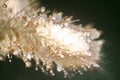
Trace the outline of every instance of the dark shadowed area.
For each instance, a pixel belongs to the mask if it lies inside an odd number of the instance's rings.
[[[47,9],[53,11],[61,12],[65,13],[62,15],[67,16],[74,16],[73,19],[73,20],[80,19],[80,21],[75,23],[76,24],[83,24],[83,26],[88,24],[90,23],[94,24],[94,27],[98,29],[103,31],[101,38],[105,40],[105,43],[102,50],[102,58],[100,63],[101,67],[101,69],[97,71],[90,72],[90,71],[84,73],[83,75],[77,74],[76,75],[72,77],[64,78],[63,73],[61,72],[57,72],[55,69],[55,76],[46,75],[47,73],[46,74],[42,73],[40,69],[37,72],[35,69],[35,63],[36,62],[32,61],[33,63],[32,67],[28,68],[25,68],[25,66],[24,62],[20,59],[19,59],[14,56],[13,57],[12,62],[8,62],[10,61],[7,59],[4,61],[0,61],[0,80],[119,80],[120,60],[120,51],[119,47],[120,41],[119,21],[120,21],[118,17],[119,17],[118,12],[119,9],[118,2],[114,1],[104,2],[106,1],[92,1],[70,0],[40,0],[43,6],[47,7]]]

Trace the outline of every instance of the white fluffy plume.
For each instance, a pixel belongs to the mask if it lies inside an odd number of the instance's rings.
[[[93,67],[100,67],[98,63],[101,57],[100,53],[103,42],[103,40],[97,40],[101,34],[101,32],[94,28],[93,29],[91,25],[88,25],[84,27],[80,25],[75,25],[72,20],[72,17],[63,17],[61,11],[60,13],[54,12],[52,14],[48,15],[48,13],[45,9],[45,7],[35,8],[37,7],[35,2],[33,2],[37,0],[1,0],[0,3],[0,11],[2,11],[0,14],[0,59],[1,59],[7,55],[10,59],[12,55],[14,55],[22,59],[25,63],[27,67],[31,66],[30,61],[32,59],[34,59],[36,63],[36,67],[40,67],[43,71],[48,71],[53,75],[54,75],[53,68],[53,61],[56,65],[57,69],[57,71],[63,71],[67,76],[67,71],[76,71],[81,72],[81,70],[84,70],[93,69]],[[40,65],[40,60],[42,63],[42,65]]]

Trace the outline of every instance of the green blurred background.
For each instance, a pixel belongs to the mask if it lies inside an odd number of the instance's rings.
[[[35,63],[33,60],[33,66],[29,68],[25,68],[23,61],[13,56],[12,62],[10,63],[7,58],[5,61],[1,61],[0,64],[0,80],[119,80],[120,64],[120,50],[119,52],[120,45],[119,47],[120,42],[120,38],[119,19],[119,15],[118,11],[120,10],[118,4],[119,3],[114,0],[114,1],[105,1],[98,0],[94,1],[88,0],[90,1],[80,0],[39,0],[41,1],[41,5],[45,6],[48,9],[52,11],[63,12],[64,14],[64,16],[74,16],[73,20],[77,19],[81,19],[80,20],[79,22],[76,22],[76,24],[81,24],[86,25],[90,23],[93,23],[95,27],[96,28],[103,31],[101,38],[105,39],[105,43],[103,48],[102,51],[102,56],[103,54],[102,60],[100,63],[102,68],[101,69],[100,71],[89,72],[85,72],[82,76],[78,74],[73,77],[64,78],[62,71],[61,73],[55,72],[57,74],[54,76],[46,75],[43,73],[42,73],[40,69],[37,71],[35,71]]]

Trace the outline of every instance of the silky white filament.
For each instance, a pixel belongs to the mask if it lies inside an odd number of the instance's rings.
[[[80,25],[75,25],[73,20],[72,22],[72,17],[63,17],[61,11],[60,13],[54,12],[50,15],[48,15],[48,13],[45,9],[45,7],[38,8],[32,5],[37,4],[33,2],[35,1],[35,0],[1,0],[0,3],[0,11],[2,11],[0,14],[0,60],[2,60],[7,55],[9,59],[13,58],[10,56],[14,55],[22,59],[25,63],[27,67],[31,67],[31,62],[30,64],[31,59],[34,59],[36,63],[36,68],[40,67],[44,73],[44,71],[48,71],[53,75],[55,75],[53,69],[53,63],[55,63],[57,68],[57,72],[63,71],[65,75],[68,75],[68,71],[77,71],[81,73],[79,74],[83,74],[80,72],[83,70],[93,69],[93,67],[97,67],[96,68],[100,67],[98,63],[98,60],[99,62],[101,57],[100,53],[103,42],[103,40],[98,40],[101,34],[101,32],[94,28],[93,29],[91,25],[88,25],[84,27]],[[42,62],[42,66],[41,67],[40,62]],[[33,3],[35,4],[30,4]]]

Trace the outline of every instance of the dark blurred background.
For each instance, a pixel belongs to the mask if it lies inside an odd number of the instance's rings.
[[[45,6],[48,9],[52,11],[63,12],[64,14],[64,16],[74,16],[73,20],[77,19],[81,19],[80,20],[79,22],[76,22],[76,24],[81,24],[86,25],[90,23],[93,23],[95,28],[96,28],[103,31],[101,38],[105,40],[105,42],[104,46],[102,50],[102,55],[103,55],[101,63],[100,63],[102,68],[100,69],[102,70],[91,72],[86,72],[82,75],[78,74],[73,77],[64,78],[62,73],[54,72],[57,74],[54,76],[46,75],[43,73],[42,73],[40,69],[37,71],[35,71],[35,64],[33,60],[33,66],[29,68],[25,68],[23,61],[13,56],[12,62],[10,63],[7,58],[5,61],[1,61],[0,64],[0,80],[119,80],[120,70],[120,53],[119,49],[120,39],[119,23],[120,23],[118,11],[120,10],[118,4],[120,2],[112,1],[105,1],[98,0],[94,1],[88,0],[90,1],[80,0],[39,0],[41,1],[41,5]]]

